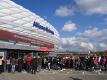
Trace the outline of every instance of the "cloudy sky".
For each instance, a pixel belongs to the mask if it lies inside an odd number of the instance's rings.
[[[59,31],[61,38],[62,43],[62,47],[65,49],[69,49],[73,51],[82,51],[95,50],[93,51],[100,50],[107,50],[107,0],[12,0],[15,2],[20,5],[21,5],[26,8],[44,18],[54,26]]]

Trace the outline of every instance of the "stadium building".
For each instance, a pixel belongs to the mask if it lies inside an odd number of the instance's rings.
[[[41,52],[49,52],[53,50],[53,49],[57,49],[60,45],[60,39],[58,31],[49,23],[47,21],[36,14],[21,6],[10,0],[0,0],[0,56],[6,57],[4,55],[8,56],[19,57],[28,53],[36,53],[34,54]]]

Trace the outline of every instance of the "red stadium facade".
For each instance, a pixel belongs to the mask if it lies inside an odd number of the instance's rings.
[[[0,38],[1,40],[10,41],[15,41],[16,43],[19,42],[23,42],[28,43],[39,46],[44,47],[50,48],[54,48],[54,44],[46,42],[36,39],[31,38],[26,36],[15,33],[3,30],[0,29]]]

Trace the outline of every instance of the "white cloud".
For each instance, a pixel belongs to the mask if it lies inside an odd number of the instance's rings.
[[[71,37],[73,38],[62,38],[62,44],[65,45],[69,45],[69,46],[78,44],[78,42],[75,37]]]
[[[89,50],[95,50],[93,51],[100,50],[106,50],[107,48],[107,29],[100,29],[100,30],[97,28],[92,28],[94,29],[90,29],[80,33],[77,33],[75,37],[63,38],[62,39],[62,43],[63,45],[71,47],[72,49],[76,51],[80,51],[81,49],[81,51],[86,50],[84,51]]]
[[[94,46],[94,44],[90,42],[85,42],[85,40],[81,40],[75,37],[70,37],[72,38],[62,38],[62,44],[68,46],[75,47],[79,47],[81,49],[82,48],[83,50],[83,48],[88,50],[92,50],[95,49]]]
[[[84,37],[91,38],[100,38],[107,35],[107,29],[98,30],[98,28],[92,28],[94,29],[87,30],[82,33],[78,33],[77,35]]]
[[[57,9],[56,10],[55,14],[58,16],[69,16],[73,15],[74,11],[74,8],[66,6],[61,6]]]
[[[107,0],[75,0],[75,1],[77,5],[79,9],[80,7],[80,10],[85,11],[86,14],[97,14],[95,13],[100,14],[107,14]]]
[[[94,45],[92,43],[88,42],[89,43],[83,42],[81,42],[80,46],[84,48],[86,48],[90,50],[93,50],[94,49]]]
[[[100,47],[107,49],[107,45],[104,43],[100,43],[100,45],[99,43]]]
[[[63,28],[61,29],[64,31],[70,32],[76,30],[77,28],[76,24],[71,21],[69,21],[65,23]]]

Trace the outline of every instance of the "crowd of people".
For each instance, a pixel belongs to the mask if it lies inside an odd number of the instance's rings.
[[[64,68],[70,69],[81,70],[93,71],[97,70],[106,71],[107,69],[107,56],[103,55],[104,56],[97,56],[95,53],[95,55],[79,56],[62,57],[41,57],[37,56],[39,57],[33,56],[33,58],[30,54],[25,57],[21,57],[17,59],[11,57],[7,57],[7,60],[5,61],[2,60],[2,57],[0,57],[0,73],[4,72],[4,68],[6,64],[6,70],[10,73],[12,72],[13,73],[17,71],[18,72],[26,71],[26,72],[34,74],[37,72],[39,72],[42,70],[40,69],[45,69],[52,70],[50,69],[59,70],[59,69],[62,70]]]

